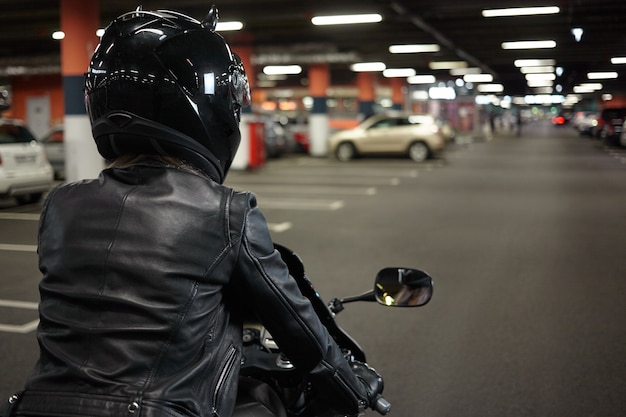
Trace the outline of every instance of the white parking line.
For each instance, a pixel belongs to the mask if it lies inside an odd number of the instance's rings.
[[[377,187],[343,187],[321,186],[306,186],[270,185],[261,185],[254,186],[252,191],[257,195],[265,193],[294,194],[321,194],[344,195],[365,195],[369,196],[377,194]]]
[[[34,331],[37,327],[40,320],[36,319],[21,325],[0,324],[0,332],[18,333],[23,334],[28,333]],[[11,300],[0,299],[0,307],[19,308],[23,309],[36,310],[38,309],[38,302],[31,302]]]
[[[0,243],[0,250],[5,251],[13,251],[32,252],[36,252],[37,250],[37,245],[32,245],[10,244],[4,244]]]
[[[0,299],[0,307],[6,307],[17,308],[37,310],[38,308],[38,303],[36,302],[19,301],[13,300]]]
[[[268,226],[269,230],[273,232],[280,233],[285,231],[291,229],[293,223],[289,222],[283,222],[281,223],[268,223]]]
[[[38,221],[40,217],[40,215],[39,214],[17,213],[12,213],[6,212],[8,213],[0,213],[0,219],[5,220],[33,220]]]
[[[340,200],[322,200],[300,199],[282,199],[264,198],[259,200],[259,206],[264,209],[274,209],[297,210],[326,211],[334,211],[340,209],[344,206],[344,202]]]
[[[37,328],[39,321],[38,319],[29,322],[22,325],[14,325],[0,324],[0,332],[16,333],[23,334],[28,333],[33,331]]]

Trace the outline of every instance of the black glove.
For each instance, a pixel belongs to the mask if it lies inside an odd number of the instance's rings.
[[[383,378],[377,372],[377,371],[366,364],[366,363],[355,361],[351,363],[351,367],[354,373],[364,387],[367,397],[368,407],[373,408],[377,398],[382,393],[384,386]]]

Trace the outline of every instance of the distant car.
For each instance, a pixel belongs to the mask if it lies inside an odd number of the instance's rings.
[[[575,118],[572,122],[573,127],[578,131],[580,135],[586,135],[591,136],[594,130],[598,125],[598,120],[600,113],[596,111],[581,111],[576,114]]]
[[[263,120],[264,124],[264,138],[265,154],[267,158],[277,158],[288,152],[288,143],[284,127],[280,122],[272,118],[268,117]]]
[[[587,135],[591,136],[593,130],[598,124],[598,117],[600,117],[600,112],[594,111],[578,111],[570,123],[581,135]]]
[[[65,161],[64,138],[64,129],[62,125],[58,125],[53,127],[50,131],[41,138],[40,141],[43,145],[48,159],[54,170],[54,175],[55,179],[65,179]]]
[[[23,122],[13,119],[2,119],[0,121],[0,197],[14,197],[19,204],[27,204],[39,202],[45,192],[49,191],[53,184],[53,169],[46,157],[44,150]]]
[[[599,133],[601,138],[607,141],[613,141],[620,139],[622,131],[622,127],[626,119],[626,108],[606,108],[601,112],[602,128]]]
[[[426,114],[378,114],[368,118],[352,129],[337,132],[329,137],[329,151],[341,161],[347,161],[362,155],[388,154],[407,155],[412,159],[419,162],[424,161],[444,150],[447,139],[436,118]]]

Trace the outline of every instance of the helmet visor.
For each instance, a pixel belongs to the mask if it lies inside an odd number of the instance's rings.
[[[251,94],[248,79],[241,59],[237,54],[233,54],[234,59],[230,69],[231,75],[231,85],[234,101],[241,107],[248,107],[251,103]]]

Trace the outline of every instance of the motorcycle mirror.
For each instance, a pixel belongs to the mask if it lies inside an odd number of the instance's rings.
[[[376,277],[374,289],[375,300],[379,303],[387,306],[404,307],[415,307],[425,305],[431,299],[433,291],[433,282],[431,277],[423,271],[415,269],[390,267],[380,270]]]

